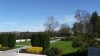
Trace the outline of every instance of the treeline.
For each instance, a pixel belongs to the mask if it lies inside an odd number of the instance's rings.
[[[48,32],[4,32],[0,34],[6,34],[4,33],[9,34],[14,34],[16,39],[16,40],[21,39],[31,39],[32,35],[34,34],[45,33],[49,35],[51,37],[56,37],[69,36],[70,34],[71,33],[61,32],[60,31],[58,32],[56,31],[49,34]]]
[[[83,10],[77,10],[75,14],[75,19],[79,22],[75,22],[73,28],[72,27],[73,33],[74,36],[83,35],[91,35],[96,37],[100,37],[100,17],[96,11],[91,14],[93,15],[90,15],[87,11]]]

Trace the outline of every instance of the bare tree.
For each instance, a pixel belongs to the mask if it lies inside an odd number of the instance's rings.
[[[78,22],[82,24],[81,30],[82,28],[82,33],[84,33],[85,29],[86,23],[89,22],[90,18],[90,14],[85,10],[77,10],[75,13],[75,18]]]
[[[66,37],[70,35],[70,28],[67,24],[63,23],[65,24],[61,24],[60,28],[58,32],[60,35],[61,36]]]
[[[59,25],[58,21],[56,21],[54,17],[51,16],[49,17],[48,18],[44,25],[45,27],[45,31],[49,33],[53,33],[58,26]]]
[[[80,35],[81,31],[82,33],[82,24],[78,22],[77,22],[75,23],[74,24],[72,30],[75,36],[76,34],[76,36]]]
[[[75,13],[75,19],[79,21],[80,22],[85,22],[90,20],[90,14],[85,10],[77,10]]]

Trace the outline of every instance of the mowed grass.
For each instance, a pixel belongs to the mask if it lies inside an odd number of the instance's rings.
[[[17,45],[31,45],[31,42],[30,41],[26,41],[24,42],[19,42],[15,44]]]
[[[17,44],[14,48],[14,49],[23,47],[25,46],[17,46]]]
[[[62,54],[66,54],[74,52],[78,51],[77,50],[77,48],[73,48],[72,45],[72,41],[57,41],[59,42],[52,43],[51,42],[50,47],[57,47],[62,50]]]

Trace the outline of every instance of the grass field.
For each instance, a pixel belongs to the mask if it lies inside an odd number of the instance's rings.
[[[17,45],[31,45],[31,42],[27,41],[25,42],[19,42],[15,44]]]
[[[50,47],[57,47],[61,49],[62,50],[62,54],[72,53],[73,52],[77,51],[77,49],[72,47],[71,44],[72,46],[72,41],[58,41],[60,42],[51,43]]]
[[[15,49],[16,48],[20,48],[24,46],[17,46],[17,45],[13,48]]]

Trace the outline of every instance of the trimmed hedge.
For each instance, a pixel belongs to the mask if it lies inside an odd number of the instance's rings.
[[[7,46],[8,44],[8,37],[9,35],[5,33],[3,34],[1,34],[0,37],[0,44],[3,46]]]
[[[40,46],[40,42],[39,35],[38,33],[34,33],[31,38],[31,45],[34,46]]]
[[[49,35],[44,33],[40,33],[39,35],[40,39],[40,47],[43,47],[43,49],[48,49],[50,45],[50,39]]]
[[[50,38],[48,34],[42,33],[34,33],[31,38],[31,45],[34,46],[42,47],[44,49],[48,49],[50,44]]]
[[[4,33],[0,34],[0,43],[3,47],[8,46],[9,48],[13,48],[15,46],[16,40],[15,35],[13,34],[7,33]]]
[[[12,48],[15,47],[16,41],[15,35],[14,34],[10,34],[8,38],[8,47]]]

